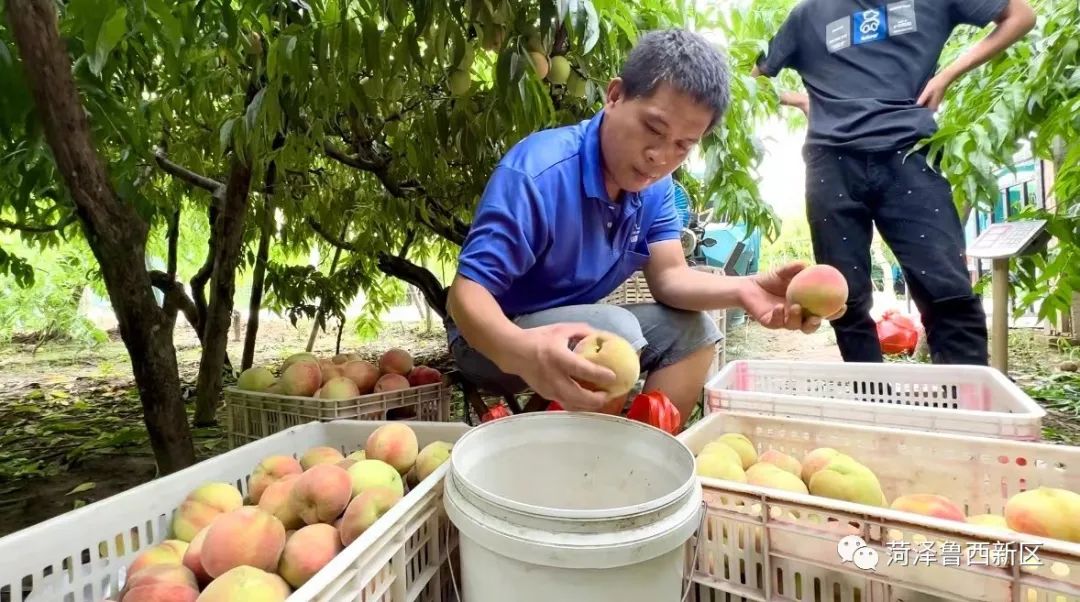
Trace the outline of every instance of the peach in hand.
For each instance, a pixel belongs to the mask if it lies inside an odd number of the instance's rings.
[[[805,313],[823,318],[828,318],[837,314],[845,307],[849,293],[847,281],[839,270],[829,265],[819,264],[805,268],[792,278],[787,288],[786,299],[789,304],[799,304]]]
[[[580,383],[583,388],[595,391],[602,390],[608,394],[608,399],[624,396],[634,387],[640,375],[640,361],[639,354],[625,338],[611,332],[599,331],[580,339],[573,351],[587,360],[611,370],[615,375],[614,381],[602,387],[586,382]]]

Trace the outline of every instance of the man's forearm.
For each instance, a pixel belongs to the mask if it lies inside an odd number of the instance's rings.
[[[1024,0],[1011,0],[996,28],[943,70],[942,74],[946,76],[951,83],[969,71],[985,63],[1016,42],[1031,30],[1035,24],[1035,15],[1030,6]]]
[[[809,117],[809,101],[807,93],[785,91],[779,92],[779,100],[780,104],[797,108]]]
[[[512,342],[522,330],[507,317],[498,303],[489,291],[477,283],[459,275],[452,284],[448,296],[448,310],[455,324],[469,345],[487,357],[503,371],[507,371],[514,363]]]
[[[675,308],[693,311],[703,311],[741,307],[743,303],[741,293],[748,281],[747,277],[730,276],[705,272],[687,267],[672,269],[671,273],[661,275],[656,283],[649,282],[649,285],[655,300]]]
[[[781,104],[797,107],[803,106],[808,100],[808,96],[806,93],[790,91],[781,91],[778,95]]]

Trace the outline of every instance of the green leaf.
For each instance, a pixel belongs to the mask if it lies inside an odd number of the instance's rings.
[[[366,67],[374,73],[380,73],[382,70],[379,44],[381,35],[374,21],[368,19],[363,20],[362,39],[364,47]]]
[[[182,28],[181,23],[177,20],[164,0],[147,0],[147,6],[159,23],[166,38],[171,45],[175,53],[179,53],[183,39]]]
[[[591,0],[582,0],[586,16],[584,34],[583,52],[587,54],[594,48],[599,38],[599,19],[594,6]]]
[[[296,36],[286,36],[285,55],[287,59],[291,60],[295,51],[298,41]]]
[[[12,66],[13,63],[11,54],[4,40],[0,39],[0,67],[8,68]]]
[[[99,77],[109,55],[127,32],[127,24],[126,20],[127,8],[119,7],[103,24],[96,41],[95,51],[89,62],[91,71]]]
[[[266,88],[262,88],[255,95],[245,111],[245,122],[246,130],[250,132],[255,129],[255,122],[259,115],[262,103],[266,93]]]
[[[65,494],[67,496],[91,490],[96,487],[96,482],[84,482],[71,490]]]
[[[235,44],[239,34],[239,27],[237,18],[232,6],[232,1],[226,1],[222,3],[222,21],[225,27],[225,30],[230,40]]]
[[[221,127],[219,133],[219,152],[224,153],[229,148],[232,138],[232,132],[237,118],[232,118],[225,121]]]

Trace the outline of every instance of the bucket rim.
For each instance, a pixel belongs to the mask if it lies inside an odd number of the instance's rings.
[[[681,440],[653,426],[619,416],[601,413],[587,412],[531,412],[498,419],[472,428],[455,442],[456,455],[451,453],[449,477],[458,482],[463,490],[482,499],[488,503],[519,514],[552,519],[605,521],[623,519],[644,515],[679,503],[693,488],[698,478],[694,471],[695,461],[693,454]],[[461,450],[486,429],[503,428],[512,421],[517,422],[567,419],[576,420],[586,419],[624,425],[618,428],[631,428],[662,441],[667,440],[673,445],[672,452],[684,455],[690,469],[686,479],[680,485],[663,495],[639,504],[590,509],[577,509],[535,505],[515,501],[482,488],[465,475],[460,465],[462,458]]]

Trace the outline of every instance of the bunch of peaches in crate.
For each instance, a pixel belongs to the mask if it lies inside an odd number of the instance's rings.
[[[281,602],[307,582],[402,500],[406,493],[433,474],[450,457],[452,442],[434,441],[421,448],[415,433],[408,425],[397,423],[378,427],[357,451],[345,455],[335,447],[321,446],[309,448],[297,458],[283,454],[264,457],[252,469],[246,498],[231,482],[209,481],[190,491],[174,513],[166,539],[138,554],[128,566],[125,586],[108,602],[193,602],[240,601]]]
[[[353,353],[342,353],[329,358],[306,352],[292,354],[282,362],[278,376],[267,366],[253,366],[240,374],[237,383],[238,389],[270,394],[327,399],[347,399],[372,393],[379,393],[438,383],[442,380],[442,375],[437,369],[423,365],[414,365],[414,359],[408,351],[398,348],[392,348],[381,354],[376,363],[370,362]]]
[[[700,476],[862,504],[988,527],[994,530],[1009,531],[1080,544],[1080,492],[1055,487],[1041,486],[1014,493],[1008,497],[1001,513],[966,514],[962,500],[949,497],[954,491],[902,491],[890,501],[886,496],[875,472],[860,460],[830,447],[813,448],[800,459],[778,450],[768,449],[759,454],[753,441],[741,432],[727,432],[709,442],[696,456],[696,473]]]

